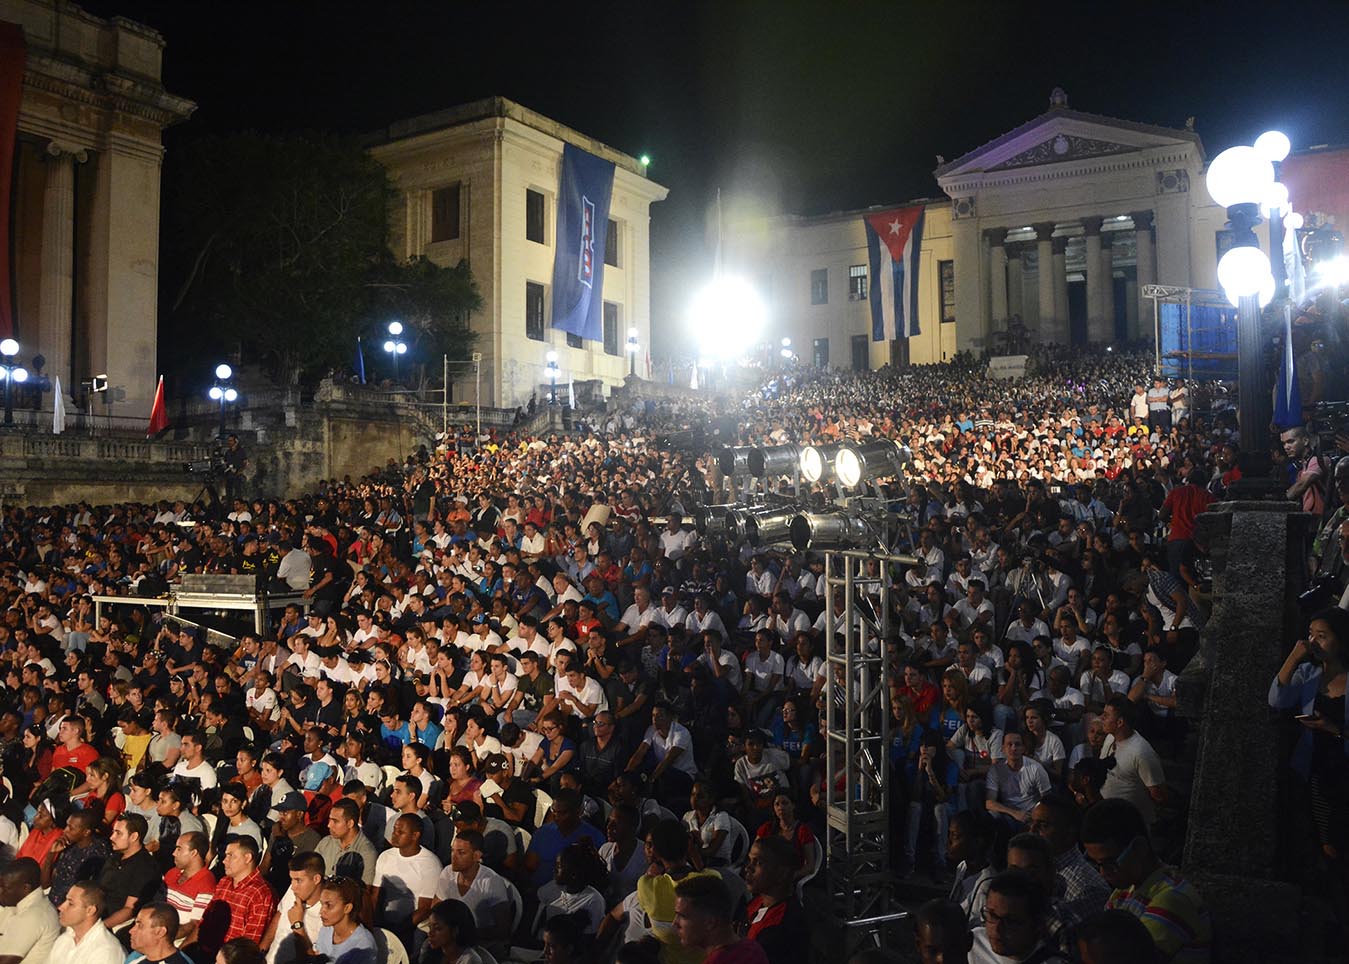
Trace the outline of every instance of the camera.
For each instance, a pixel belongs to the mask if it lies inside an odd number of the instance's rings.
[[[1335,576],[1328,573],[1314,577],[1311,586],[1297,597],[1298,606],[1304,615],[1310,615],[1319,611],[1335,605],[1341,591]]]
[[[1349,401],[1336,401],[1334,402],[1319,402],[1315,404],[1310,424],[1310,432],[1320,438],[1323,451],[1333,449],[1336,436],[1349,434]]]
[[[225,454],[223,445],[217,441],[213,445],[207,458],[194,460],[184,463],[184,471],[190,475],[202,477],[209,481],[214,481],[225,474],[226,468]]]

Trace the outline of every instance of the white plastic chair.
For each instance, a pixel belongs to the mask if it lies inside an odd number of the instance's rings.
[[[551,796],[541,789],[536,789],[535,794],[535,804],[534,823],[536,827],[542,826],[546,822],[550,812],[553,800]]]
[[[511,931],[513,936],[517,932],[523,917],[524,905],[522,897],[518,889],[514,883],[507,879],[504,880],[512,905],[513,911],[513,915]]]
[[[208,842],[214,839],[216,829],[218,821],[218,816],[210,811],[199,814],[205,826],[205,830]]]
[[[404,771],[397,767],[390,765],[384,765],[381,769],[384,775],[384,789],[392,788],[395,781]]]
[[[480,945],[474,948],[474,950],[482,962],[482,964],[498,964],[497,959],[484,947]]]
[[[522,855],[527,851],[532,840],[532,834],[528,831],[522,828],[515,828],[519,850]]]
[[[401,940],[388,929],[380,928],[378,933],[384,940],[387,950],[385,964],[409,964],[409,956]]]
[[[804,886],[820,872],[823,861],[823,848],[818,840],[812,840],[805,858],[807,872],[796,882],[796,893],[799,901],[803,899]]]
[[[742,868],[747,857],[750,844],[750,837],[748,831],[738,819],[728,814],[728,818],[731,825],[730,836],[731,840],[729,864],[734,870],[738,871]]]

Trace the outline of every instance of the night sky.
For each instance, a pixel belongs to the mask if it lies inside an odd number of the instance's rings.
[[[149,24],[166,35],[165,85],[200,104],[194,119],[167,134],[168,151],[207,132],[317,128],[361,133],[398,119],[499,93],[633,155],[651,155],[650,176],[670,188],[670,197],[652,208],[653,326],[675,328],[691,290],[710,268],[709,207],[719,186],[731,211],[817,213],[936,196],[935,156],[954,158],[1046,110],[1050,88],[1062,85],[1076,109],[1180,128],[1192,115],[1209,155],[1277,125],[1300,147],[1349,142],[1349,4],[1341,3],[1019,3],[899,2],[542,4],[438,2],[201,2],[197,0],[88,0],[82,6],[100,16],[120,15]]]

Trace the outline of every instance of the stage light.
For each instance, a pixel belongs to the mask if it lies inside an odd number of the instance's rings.
[[[778,446],[753,448],[749,453],[748,464],[750,474],[756,478],[773,477],[795,474],[799,466],[800,452],[797,446],[792,443]]]
[[[834,460],[834,469],[839,482],[846,488],[855,488],[864,481],[883,476],[897,474],[900,466],[911,461],[912,457],[908,449],[893,441],[881,439],[857,445],[846,443],[841,446]]]
[[[791,542],[791,520],[801,513],[797,506],[790,505],[752,510],[745,514],[745,527],[748,540],[752,546],[764,546]]]
[[[807,446],[801,450],[800,459],[800,467],[802,475],[807,481],[812,483],[820,481],[828,471],[832,471],[835,457],[840,447],[837,443],[820,446]]]
[[[228,364],[222,363],[216,367],[215,372],[216,378],[223,381],[232,378],[232,369]]]
[[[690,307],[688,323],[698,349],[706,356],[723,359],[738,358],[758,342],[767,317],[765,306],[754,287],[743,278],[728,276],[714,280],[695,295]]]
[[[870,524],[863,518],[841,511],[820,513],[806,512],[794,516],[789,525],[792,544],[799,551],[833,549],[870,548],[877,544],[879,538]]]
[[[1316,278],[1320,283],[1337,287],[1349,284],[1349,256],[1341,254],[1327,260],[1317,263],[1313,270]]]
[[[718,453],[718,466],[724,476],[740,476],[751,474],[750,459],[753,448],[746,446],[727,447],[722,448]]]

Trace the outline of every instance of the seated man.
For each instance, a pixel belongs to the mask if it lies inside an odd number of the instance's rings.
[[[1020,733],[1013,731],[1005,734],[1003,741],[1004,760],[993,763],[985,779],[986,807],[991,814],[1014,830],[1028,830],[1032,808],[1052,789],[1050,777],[1042,764],[1033,758],[1026,756],[1024,740]]]

